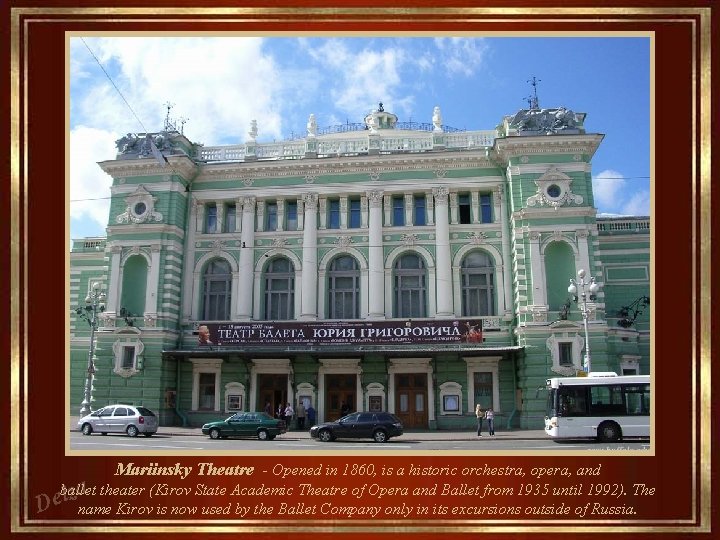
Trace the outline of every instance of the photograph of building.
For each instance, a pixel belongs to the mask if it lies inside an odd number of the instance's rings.
[[[317,421],[336,420],[343,411],[391,411],[410,429],[473,429],[476,403],[494,409],[497,429],[540,429],[544,423],[546,378],[586,371],[650,374],[650,216],[599,216],[593,199],[592,158],[606,135],[585,131],[586,114],[561,107],[498,111],[498,124],[474,131],[444,125],[441,106],[427,112],[426,122],[402,122],[381,103],[360,122],[320,128],[311,113],[303,136],[276,142],[258,142],[258,124],[250,124],[244,144],[209,147],[192,141],[172,124],[157,132],[128,134],[117,141],[117,154],[98,164],[112,180],[107,236],[73,239],[69,266],[70,338],[70,414],[111,403],[141,404],[160,413],[160,424],[197,426],[237,411],[276,409],[283,403],[313,405]]]

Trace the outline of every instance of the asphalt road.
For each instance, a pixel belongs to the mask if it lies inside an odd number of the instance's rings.
[[[263,453],[270,452],[318,451],[343,453],[380,451],[391,452],[463,451],[484,451],[513,450],[531,453],[548,451],[561,453],[575,451],[612,452],[626,450],[650,450],[649,440],[630,440],[617,443],[600,443],[585,440],[559,441],[548,439],[525,439],[494,437],[472,438],[464,434],[456,439],[426,440],[406,434],[381,445],[370,440],[351,440],[323,443],[307,437],[294,436],[292,432],[282,435],[271,441],[261,441],[254,439],[230,439],[212,440],[205,436],[159,434],[149,437],[131,438],[125,435],[97,435],[85,436],[78,432],[70,432],[70,450],[126,453],[143,452],[157,453],[185,451],[213,453],[217,452],[242,451]]]

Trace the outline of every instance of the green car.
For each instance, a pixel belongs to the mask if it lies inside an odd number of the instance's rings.
[[[241,412],[233,415],[224,420],[207,423],[202,426],[202,433],[208,435],[212,439],[232,437],[246,437],[251,436],[256,437],[261,440],[272,440],[278,435],[286,432],[286,425],[285,421],[274,418],[264,412]]]

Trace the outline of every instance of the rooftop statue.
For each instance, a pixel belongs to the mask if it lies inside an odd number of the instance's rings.
[[[522,110],[518,112],[510,122],[510,127],[515,128],[518,132],[531,131],[550,133],[571,129],[577,129],[578,125],[575,113],[571,110],[561,107],[556,109],[538,109]]]
[[[317,136],[317,124],[316,119],[314,114],[310,114],[307,124],[307,130],[308,136],[314,137]]]
[[[442,118],[441,111],[439,106],[435,106],[433,112],[432,120],[433,126],[434,131],[442,131]]]
[[[136,147],[138,140],[136,136],[131,133],[126,134],[126,135],[115,141],[116,146],[120,154],[124,154],[129,153],[133,151],[137,151]]]

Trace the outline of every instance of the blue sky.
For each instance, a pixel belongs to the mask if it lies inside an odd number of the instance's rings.
[[[526,107],[532,88],[528,80],[537,77],[539,107],[563,107],[586,113],[585,130],[606,135],[593,160],[593,180],[597,210],[602,214],[650,215],[650,38],[640,37],[446,37],[439,38],[187,37],[75,37],[70,39],[70,237],[104,236],[108,220],[110,178],[96,164],[116,156],[115,140],[128,132],[161,131],[170,102],[172,119],[185,118],[184,134],[193,141],[211,145],[244,143],[251,121],[257,120],[260,142],[283,139],[304,132],[308,116],[315,113],[319,127],[359,121],[380,102],[403,121],[430,122],[434,106],[440,106],[444,125],[471,130],[492,129],[506,116]],[[108,79],[93,54],[113,81]]]

